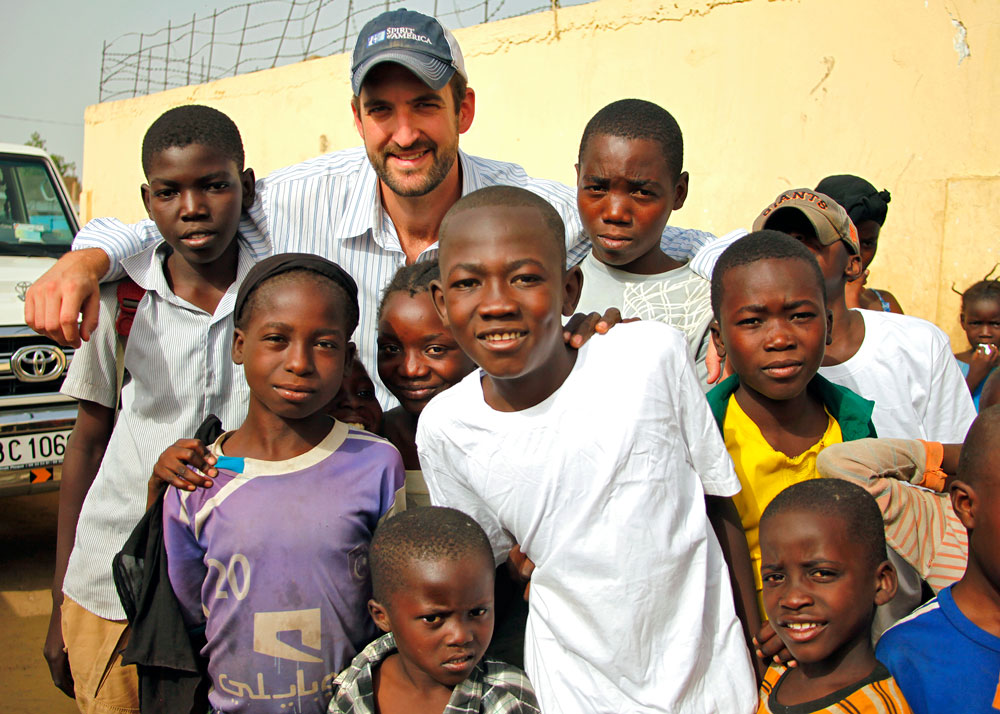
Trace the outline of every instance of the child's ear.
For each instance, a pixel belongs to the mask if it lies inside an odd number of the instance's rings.
[[[563,290],[562,316],[571,316],[575,313],[576,307],[582,293],[583,277],[582,271],[579,266],[574,266],[567,271],[564,279]]]
[[[673,210],[678,210],[682,208],[686,200],[689,188],[689,175],[686,171],[681,173],[678,180],[675,185],[675,190]]]
[[[975,519],[978,508],[978,496],[972,486],[962,480],[954,479],[949,486],[950,495],[953,509],[965,528],[969,531],[974,530]]]
[[[368,601],[368,609],[369,613],[378,628],[384,632],[389,632],[392,630],[391,621],[387,609],[373,598]]]
[[[833,340],[833,315],[832,310],[826,309],[827,330],[826,335],[826,345],[831,345]]]
[[[445,305],[445,298],[443,286],[440,280],[432,280],[429,285],[433,305],[444,326],[450,328]]]
[[[876,582],[876,588],[874,604],[879,606],[887,603],[894,597],[897,591],[898,583],[897,575],[893,565],[888,560],[884,560],[878,567],[875,574]]]
[[[352,366],[357,354],[356,344],[349,340],[345,353],[345,366],[343,375],[344,379],[350,376]]]
[[[246,168],[240,176],[241,183],[243,192],[242,197],[242,207],[245,212],[253,205],[255,197],[255,176],[252,168]]]
[[[151,189],[147,183],[142,184],[140,189],[141,193],[141,198],[148,217],[152,219],[150,208],[151,194]]]
[[[719,358],[721,360],[725,360],[726,352],[724,341],[721,332],[720,322],[716,319],[713,319],[710,323],[709,328],[711,332],[712,340]]]
[[[235,328],[234,332],[232,348],[232,359],[235,364],[243,365],[244,353],[243,355],[244,349],[245,338],[244,334],[240,328]]]
[[[862,265],[860,255],[849,255],[845,271],[845,276],[849,282],[860,278],[862,271]]]
[[[576,174],[577,186],[579,186],[580,178],[580,164],[578,163],[574,165],[574,166]]]

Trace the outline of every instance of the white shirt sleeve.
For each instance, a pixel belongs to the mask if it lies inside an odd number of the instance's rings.
[[[931,357],[930,381],[925,411],[921,416],[928,439],[944,443],[963,443],[970,427],[977,415],[967,384],[951,351],[949,339],[938,327],[932,326],[935,345]]]
[[[88,341],[84,342],[75,352],[60,392],[77,399],[98,403],[106,407],[113,408],[117,401],[116,387],[117,383],[116,345],[117,339],[115,324],[117,313],[117,283],[102,285],[101,292],[98,325]]]

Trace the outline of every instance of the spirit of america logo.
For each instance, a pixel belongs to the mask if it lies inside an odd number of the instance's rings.
[[[418,34],[413,28],[405,27],[390,27],[385,30],[374,34],[369,37],[367,41],[367,46],[370,47],[380,42],[387,40],[408,40],[425,43],[430,45],[433,44],[432,40],[425,35]]]

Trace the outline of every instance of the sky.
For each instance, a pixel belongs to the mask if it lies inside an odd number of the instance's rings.
[[[0,100],[0,142],[24,144],[35,130],[45,139],[48,151],[76,163],[78,177],[82,172],[84,111],[87,106],[98,103],[103,41],[109,42],[127,33],[152,33],[167,27],[168,21],[175,25],[190,21],[193,14],[208,18],[216,8],[220,10],[238,4],[238,0],[172,0],[166,3],[130,0],[92,0],[84,4],[77,0],[2,0],[4,39],[0,46],[0,86],[6,94]],[[253,8],[253,19],[280,19],[288,10],[288,1],[266,0]],[[403,6],[428,13],[436,5],[442,8],[468,7],[478,0],[416,0],[412,0]],[[520,11],[547,4],[548,0],[490,0],[490,8],[495,2],[504,6],[504,11]],[[337,0],[322,12],[343,12],[339,5],[346,7],[346,0]],[[381,4],[369,0],[362,2],[355,1],[353,7]],[[296,0],[301,7],[321,0]],[[446,26],[457,27],[459,23],[444,18]],[[460,25],[475,24],[468,20]]]

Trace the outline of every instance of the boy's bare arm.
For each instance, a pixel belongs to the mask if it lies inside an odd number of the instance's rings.
[[[749,651],[755,651],[753,639],[760,629],[760,620],[757,604],[756,593],[750,556],[745,534],[738,512],[731,498],[705,495],[706,511],[722,550],[728,568],[736,611],[744,630],[745,640]],[[757,657],[752,657],[759,684],[762,679],[766,668]]]
[[[86,495],[95,478],[112,432],[114,420],[114,409],[93,402],[80,401],[77,420],[67,444],[63,462],[58,511],[56,562],[52,588],[52,611],[43,653],[48,663],[54,684],[69,696],[73,696],[73,681],[70,674],[61,629],[62,584],[74,542],[78,519]]]
[[[109,271],[110,261],[105,252],[95,247],[67,253],[29,287],[25,297],[25,321],[31,328],[61,344],[79,347],[82,339],[87,341],[97,325],[99,310],[99,280]]]

